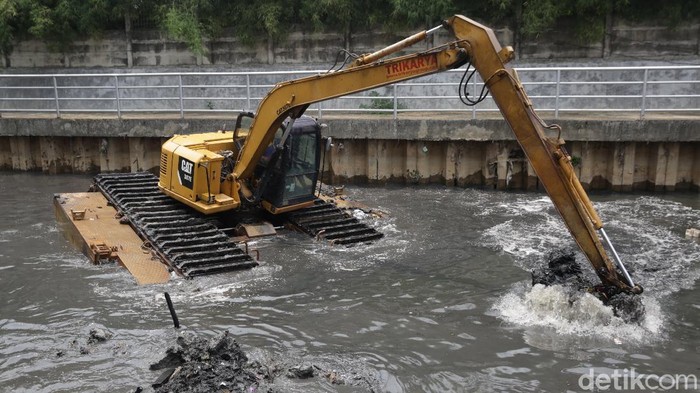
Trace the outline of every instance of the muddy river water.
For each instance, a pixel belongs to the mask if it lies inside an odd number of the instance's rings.
[[[249,271],[188,280],[176,279],[165,285],[137,286],[127,272],[113,265],[93,266],[58,231],[51,206],[53,193],[87,190],[90,177],[0,173],[0,392],[133,392],[139,385],[147,389],[158,374],[147,367],[161,358],[176,336],[162,295],[166,290],[171,295],[184,330],[212,337],[228,329],[252,358],[270,362],[297,361],[336,371],[366,384],[334,385],[324,377],[301,380],[281,378],[276,383],[280,391],[376,391],[399,392],[581,391],[597,384],[621,390],[640,391],[639,387],[671,386],[678,376],[700,376],[700,245],[684,238],[685,229],[700,226],[700,198],[697,193],[676,195],[598,195],[593,197],[609,234],[637,281],[645,287],[646,318],[639,324],[625,324],[589,295],[569,296],[559,287],[531,287],[529,271],[540,264],[550,250],[574,244],[544,193],[511,193],[436,187],[349,188],[352,197],[390,213],[387,217],[372,223],[387,235],[373,245],[349,248],[331,247],[292,232],[256,242],[265,264]],[[89,341],[89,331],[104,330],[109,340],[95,344]],[[649,378],[630,384],[639,375]]]

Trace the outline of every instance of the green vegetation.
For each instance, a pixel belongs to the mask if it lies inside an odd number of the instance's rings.
[[[153,27],[162,29],[174,38],[185,42],[194,53],[206,54],[206,39],[216,38],[226,28],[230,28],[246,43],[250,44],[266,40],[270,42],[281,41],[290,30],[337,32],[343,34],[348,47],[352,34],[372,28],[395,29],[432,27],[438,24],[440,19],[455,13],[460,13],[494,26],[508,25],[514,27],[517,36],[535,36],[561,23],[574,24],[582,41],[601,40],[605,31],[606,20],[614,16],[632,20],[648,20],[672,26],[685,21],[696,20],[700,17],[700,2],[696,0],[413,0],[0,0],[0,52],[8,54],[17,40],[32,38],[47,42],[52,50],[66,52],[73,41],[90,37],[98,37],[107,29],[129,29],[133,21],[149,21]]]
[[[358,106],[362,109],[378,109],[385,110],[394,109],[394,103],[393,98],[381,98],[379,93],[375,91],[370,91],[367,97],[372,97],[369,104],[361,104]],[[406,109],[406,105],[399,103],[398,102],[397,109]],[[376,113],[382,113],[381,111]]]

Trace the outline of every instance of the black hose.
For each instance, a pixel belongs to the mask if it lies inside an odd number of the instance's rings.
[[[488,94],[488,90],[486,90],[486,84],[484,84],[478,97],[476,100],[470,99],[468,90],[469,84],[476,72],[476,68],[470,71],[472,64],[468,63],[467,67],[460,81],[458,89],[459,98],[465,105],[470,106],[474,106],[481,102],[485,99]]]
[[[207,203],[211,203],[212,196],[211,194],[210,183],[208,167],[207,165],[203,165],[200,163],[197,165],[200,166],[204,167],[206,172],[207,192],[208,196],[207,201]]]
[[[320,197],[323,179],[323,175],[325,171],[326,150],[325,148],[322,148],[322,157],[320,174],[319,175],[320,179],[318,187],[317,197]]]
[[[349,59],[352,58],[354,59],[359,57],[359,56],[344,49],[342,49],[338,51],[334,64],[331,67],[326,73],[329,73],[333,71],[337,71],[342,69],[348,62]],[[335,69],[338,64],[340,56],[344,52],[345,56],[342,64],[336,69]]]

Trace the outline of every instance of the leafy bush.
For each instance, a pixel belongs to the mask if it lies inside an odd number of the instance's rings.
[[[387,109],[394,110],[394,103],[393,98],[379,98],[380,94],[375,91],[371,91],[368,95],[370,97],[376,97],[371,99],[369,104],[361,104],[358,106],[362,109],[370,109],[387,110]],[[406,105],[399,103],[398,102],[397,109],[406,109]]]

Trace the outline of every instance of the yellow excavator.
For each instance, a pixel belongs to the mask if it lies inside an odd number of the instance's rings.
[[[590,262],[604,285],[624,292],[638,294],[643,289],[633,282],[603,228],[603,224],[574,172],[570,157],[560,136],[561,130],[557,125],[548,126],[535,112],[515,70],[506,64],[513,59],[512,47],[501,47],[491,29],[460,15],[455,15],[433,29],[420,32],[374,53],[352,57],[345,68],[277,84],[261,102],[255,114],[240,113],[233,131],[174,136],[163,145],[158,186],[164,193],[204,214],[210,214],[239,208],[251,204],[259,205],[272,214],[286,213],[310,207],[314,202],[321,148],[320,127],[313,119],[302,115],[310,104],[468,65],[465,77],[472,66],[481,77],[528,159],[576,242]],[[451,42],[418,53],[389,58],[387,56],[423,40],[444,27],[455,37]],[[484,98],[482,90],[482,96],[471,98],[467,93],[459,94],[465,104],[474,105]],[[604,241],[615,258],[614,264],[603,246]]]

